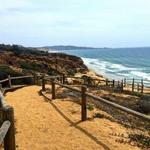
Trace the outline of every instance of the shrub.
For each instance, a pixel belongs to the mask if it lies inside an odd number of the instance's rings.
[[[9,75],[12,77],[23,76],[24,74],[20,72],[18,72],[15,70],[14,70],[10,67],[6,65],[0,65],[0,80],[6,79],[8,76]],[[12,84],[18,85],[19,84],[28,84],[32,82],[33,81],[29,78],[24,79],[12,80]],[[7,84],[8,86],[8,83],[3,83],[4,88]]]

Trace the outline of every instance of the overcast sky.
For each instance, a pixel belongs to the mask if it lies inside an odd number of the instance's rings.
[[[150,0],[0,0],[0,43],[19,44],[26,46],[62,45],[92,46],[97,47],[127,47],[150,46]]]

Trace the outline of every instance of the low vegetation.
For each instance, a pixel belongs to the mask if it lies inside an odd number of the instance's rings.
[[[62,74],[73,75],[78,72],[84,72],[88,70],[86,66],[84,64],[81,58],[74,56],[58,53],[49,53],[46,51],[42,51],[35,48],[27,48],[22,46],[16,45],[8,45],[0,44],[0,62],[1,68],[0,75],[0,79],[4,78],[9,74],[13,76],[32,74],[33,72],[40,73],[45,73],[51,75]]]

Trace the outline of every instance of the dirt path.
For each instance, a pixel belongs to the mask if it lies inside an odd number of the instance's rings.
[[[122,144],[116,141],[118,137],[111,135],[114,133],[121,133],[125,134],[127,130],[117,123],[113,123],[109,120],[105,119],[95,119],[91,121],[87,121],[83,123],[80,120],[80,106],[77,104],[66,100],[56,100],[52,102],[46,102],[44,98],[40,96],[38,92],[41,88],[37,86],[24,87],[26,88],[19,89],[14,92],[7,93],[5,98],[8,104],[12,105],[15,111],[16,129],[16,139],[17,149],[22,150],[95,150],[131,150],[129,149],[135,150],[139,150],[139,148],[131,146],[127,144]]]

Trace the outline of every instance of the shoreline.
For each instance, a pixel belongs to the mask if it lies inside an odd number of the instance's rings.
[[[133,67],[126,66],[123,64],[115,63],[103,60],[99,60],[99,59],[95,57],[96,58],[91,58],[84,56],[79,55],[81,54],[68,53],[68,51],[66,50],[59,51],[55,50],[56,51],[49,51],[49,53],[63,53],[67,55],[73,56],[77,56],[78,57],[82,60],[89,70],[94,72],[98,76],[102,76],[106,79],[115,80],[121,80],[125,78],[128,79],[132,79],[134,78],[140,80],[138,79],[142,79],[146,82],[144,83],[150,83],[149,73],[147,73],[141,70],[141,68]]]

